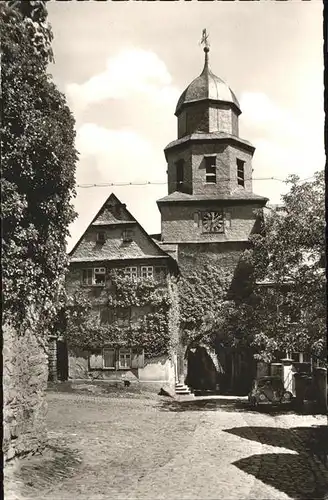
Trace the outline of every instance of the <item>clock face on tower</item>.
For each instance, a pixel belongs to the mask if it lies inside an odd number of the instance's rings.
[[[202,223],[203,232],[206,233],[223,233],[224,231],[224,223],[223,214],[222,212],[214,211],[205,211],[207,212],[203,212]]]

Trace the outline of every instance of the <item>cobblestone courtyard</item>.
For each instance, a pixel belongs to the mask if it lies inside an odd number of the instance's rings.
[[[18,466],[8,468],[6,499],[88,500],[109,499],[289,499],[328,498],[328,469],[308,451],[306,436],[312,426],[326,425],[325,416],[297,415],[292,412],[272,414],[253,412],[233,401],[199,401],[180,403],[156,396],[109,397],[104,395],[91,395],[48,392],[48,409],[49,447],[42,457],[33,456],[22,460]]]

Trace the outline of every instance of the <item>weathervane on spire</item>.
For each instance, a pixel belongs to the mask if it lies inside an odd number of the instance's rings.
[[[200,45],[204,45],[204,51],[207,52],[209,51],[209,39],[208,41],[209,36],[206,29],[203,29],[202,32],[202,37],[200,43]]]

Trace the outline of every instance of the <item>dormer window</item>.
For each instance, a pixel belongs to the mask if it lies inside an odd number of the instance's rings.
[[[105,237],[105,233],[104,231],[101,231],[97,232],[97,234],[96,239],[97,243],[103,244],[104,243],[106,238]]]
[[[243,160],[237,159],[237,184],[242,187],[246,186],[245,185],[245,176],[244,167],[245,163]]]
[[[176,189],[177,191],[181,191],[183,190],[184,176],[184,161],[185,160],[181,159],[176,162]]]
[[[133,231],[130,229],[125,229],[122,233],[122,239],[124,243],[128,243],[133,241]]]
[[[206,177],[205,179],[207,184],[216,184],[216,156],[207,156],[209,157],[205,157],[205,161]]]

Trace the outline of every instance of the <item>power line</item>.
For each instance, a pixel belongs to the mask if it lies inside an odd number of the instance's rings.
[[[159,185],[166,185],[168,181],[144,181],[142,182],[121,182],[101,183],[77,184],[76,188],[87,188],[121,186],[136,186]],[[287,180],[274,177],[262,177],[260,178],[245,179],[245,181],[249,180],[258,181],[266,181],[273,180],[281,182],[285,182]],[[315,177],[313,176],[307,178],[303,179],[299,179],[298,183],[299,182],[307,181]],[[220,181],[230,181],[230,178],[221,178]]]

